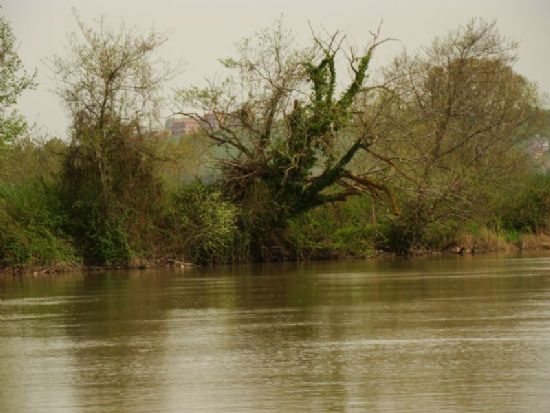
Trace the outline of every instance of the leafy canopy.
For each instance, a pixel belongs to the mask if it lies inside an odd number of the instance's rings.
[[[15,108],[18,99],[25,90],[35,87],[35,74],[30,75],[24,70],[22,62],[16,50],[15,37],[12,29],[5,17],[0,15],[0,147],[5,144],[14,140],[25,132],[27,128],[27,124],[24,118],[18,112]]]

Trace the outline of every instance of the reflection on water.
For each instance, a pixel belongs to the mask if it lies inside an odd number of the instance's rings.
[[[274,265],[178,271],[113,272],[4,280],[0,280],[0,412],[14,412],[235,411],[400,411],[550,412],[550,258],[452,257],[406,261],[350,262]]]

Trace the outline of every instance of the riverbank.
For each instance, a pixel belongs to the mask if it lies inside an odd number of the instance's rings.
[[[333,251],[326,251],[322,254],[312,254],[306,257],[287,257],[281,260],[265,261],[266,263],[273,262],[339,261],[346,260],[367,260],[392,259],[405,256],[412,257],[468,255],[527,252],[531,253],[542,252],[550,252],[550,234],[524,234],[516,240],[508,241],[502,236],[498,236],[493,233],[490,237],[487,233],[483,236],[466,235],[454,241],[442,249],[413,248],[406,254],[401,254],[380,250],[375,250],[367,256],[361,256]],[[87,266],[81,263],[69,262],[59,262],[47,265],[11,266],[0,269],[0,277],[29,276],[36,276],[85,271],[89,272],[111,270],[142,270],[160,268],[185,268],[211,266],[216,264],[199,264],[180,259],[162,257],[154,259],[136,259],[124,265]]]
[[[17,266],[6,267],[0,270],[0,277],[5,276],[33,276],[46,275],[59,273],[82,272],[80,271],[90,272],[110,270],[142,270],[158,268],[189,268],[197,266],[197,264],[180,260],[172,259],[157,259],[155,260],[136,260],[124,265],[87,266],[79,263],[63,262],[56,263],[51,265]]]

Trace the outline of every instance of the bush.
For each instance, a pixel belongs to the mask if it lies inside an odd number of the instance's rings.
[[[74,232],[75,239],[79,246],[80,252],[83,256],[84,260],[87,265],[105,265],[110,266],[125,265],[129,263],[136,255],[130,244],[128,234],[126,229],[124,223],[128,221],[126,217],[122,216],[118,218],[104,217],[96,214],[96,210],[88,204],[84,215],[78,216],[81,220],[78,227],[72,226],[80,229]]]
[[[39,181],[30,181],[16,187],[0,183],[0,237],[0,267],[23,267],[37,265],[46,265],[78,261],[69,239],[61,229],[62,224],[65,219],[61,212],[61,208],[57,192],[54,188]]]
[[[136,125],[127,124],[118,118],[113,118],[104,126],[104,130],[100,130],[88,119],[83,120],[74,131],[75,135],[69,147],[62,175],[63,189],[63,201],[68,215],[67,230],[76,240],[87,265],[128,265],[133,258],[144,258],[152,255],[155,247],[156,234],[155,221],[161,213],[159,206],[163,204],[164,192],[158,170],[160,162],[157,156],[155,141],[148,135],[136,135]]]
[[[376,226],[371,221],[371,200],[366,197],[359,197],[350,199],[343,203],[331,205],[324,205],[291,220],[286,235],[286,241],[297,259],[324,258],[339,256],[369,257],[373,255],[375,251]]]
[[[385,214],[381,220],[377,234],[376,243],[379,248],[385,251],[394,252],[400,254],[406,254],[412,249],[426,247],[427,241],[426,229],[431,221],[417,211],[410,205],[405,204],[402,208],[402,213],[398,216],[389,215]]]
[[[168,207],[164,227],[169,251],[172,255],[188,259],[198,264],[228,263],[247,259],[248,240],[246,236],[237,226],[238,210],[235,205],[223,199],[220,191],[198,182],[192,185],[184,187],[174,193]]]
[[[544,174],[533,174],[517,183],[520,184],[504,197],[500,201],[496,206],[494,214],[493,226],[508,230],[513,230],[521,232],[531,232],[536,233],[550,229],[550,175]]]

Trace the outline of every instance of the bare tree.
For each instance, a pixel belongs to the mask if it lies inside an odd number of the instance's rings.
[[[63,179],[65,200],[71,217],[71,233],[81,241],[84,256],[92,264],[103,264],[131,258],[133,249],[142,247],[148,232],[144,224],[149,222],[161,189],[157,174],[157,162],[149,135],[160,104],[160,94],[164,83],[172,73],[170,67],[156,56],[157,49],[166,41],[165,36],[152,31],[144,35],[134,28],[121,27],[113,30],[101,18],[94,27],[89,27],[75,14],[80,32],[70,35],[68,54],[62,57],[56,56],[52,61],[58,83],[58,92],[66,106],[71,120],[71,140]]]
[[[402,198],[407,199],[406,216],[400,218],[415,221],[418,227],[442,218],[464,219],[475,215],[483,203],[479,199],[484,181],[493,181],[509,175],[517,168],[520,155],[518,144],[534,134],[539,126],[540,102],[535,86],[512,69],[517,45],[501,36],[493,23],[473,20],[466,25],[433,42],[431,46],[412,56],[405,52],[394,60],[385,70],[383,88],[378,90],[376,98],[365,102],[364,119],[370,130],[381,137],[375,150],[385,159],[385,165],[389,160],[404,173],[395,175],[393,183],[401,188]]]
[[[100,129],[107,124],[110,118],[116,117],[126,124],[132,123],[140,130],[149,126],[158,114],[161,97],[161,89],[174,72],[168,64],[156,56],[156,51],[166,42],[166,35],[153,31],[143,34],[133,27],[126,27],[123,21],[117,30],[107,25],[103,17],[95,22],[95,27],[88,27],[75,11],[74,12],[79,31],[69,35],[68,56],[55,56],[52,62],[58,85],[57,91],[68,110],[74,122],[80,117],[84,116],[91,121]]]

